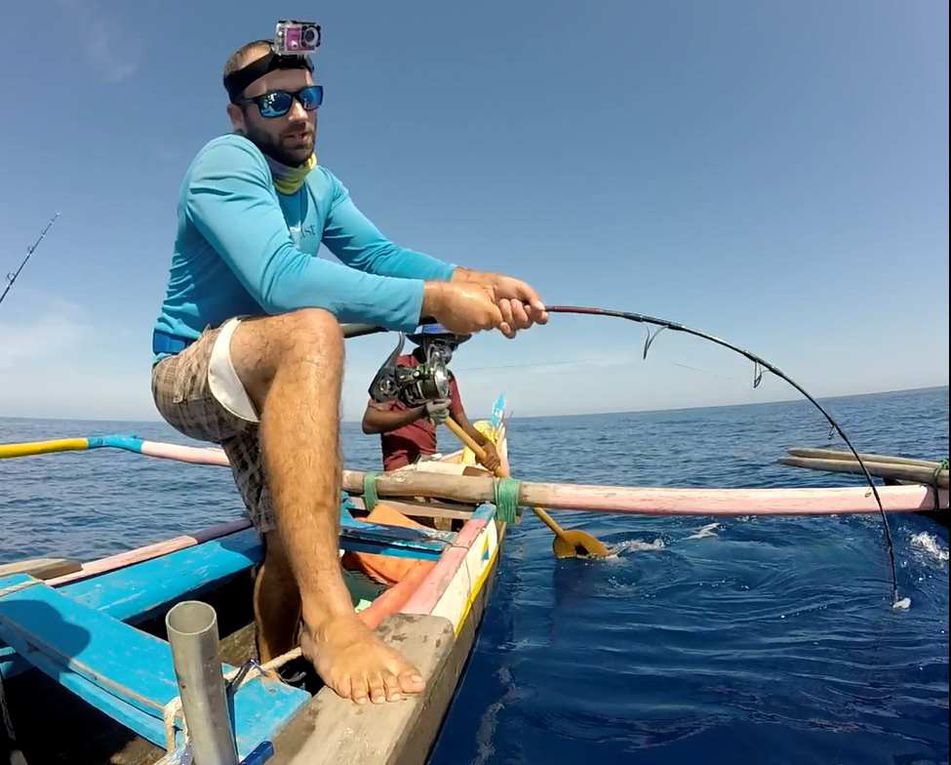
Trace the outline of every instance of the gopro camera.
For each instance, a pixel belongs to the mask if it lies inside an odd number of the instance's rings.
[[[315,22],[291,20],[279,20],[276,26],[275,39],[272,47],[274,52],[279,55],[305,55],[315,52],[321,41],[321,26]]]

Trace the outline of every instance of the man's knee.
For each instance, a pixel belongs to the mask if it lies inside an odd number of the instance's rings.
[[[287,325],[284,329],[281,346],[284,353],[292,357],[318,357],[329,365],[342,362],[344,345],[340,324],[332,314],[325,310],[317,308],[307,308],[295,311],[285,315]]]
[[[242,320],[236,330],[230,346],[232,362],[245,388],[259,407],[277,371],[287,365],[303,362],[315,363],[329,376],[342,376],[343,362],[343,340],[341,328],[335,317],[324,309],[306,308],[280,315]]]
[[[265,366],[276,372],[281,366],[304,361],[318,363],[323,370],[331,373],[342,370],[343,354],[343,340],[341,328],[335,317],[326,310],[315,308],[305,308],[250,324],[248,330],[262,332],[260,340],[266,356]]]

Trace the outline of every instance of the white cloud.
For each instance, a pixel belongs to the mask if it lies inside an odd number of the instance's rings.
[[[0,321],[0,336],[4,337],[0,359],[0,371],[17,369],[36,364],[44,365],[72,352],[92,335],[92,327],[87,323],[80,310],[67,304],[59,304],[56,308],[32,320],[18,322]]]
[[[111,332],[102,331],[94,325],[87,308],[44,296],[33,303],[32,315],[2,316],[0,323],[0,416],[148,419],[154,417],[149,394],[148,366],[144,359],[115,360],[110,347]]]
[[[59,0],[61,6],[69,14],[76,37],[87,63],[107,82],[116,83],[126,80],[135,74],[142,64],[142,37],[122,24],[115,15],[106,13],[92,0]]]

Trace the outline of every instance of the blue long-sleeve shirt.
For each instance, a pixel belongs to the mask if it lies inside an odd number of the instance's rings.
[[[421,313],[424,280],[449,280],[455,266],[393,244],[354,205],[345,186],[330,171],[320,165],[310,172],[302,188],[293,195],[279,194],[274,188],[270,169],[260,150],[243,136],[229,135],[214,139],[202,148],[187,170],[180,194],[177,232],[166,296],[154,330],[191,342],[209,325],[216,326],[232,316],[276,314],[307,307],[326,308],[342,322],[365,322],[408,331],[416,327]],[[316,256],[322,242],[343,264]]]

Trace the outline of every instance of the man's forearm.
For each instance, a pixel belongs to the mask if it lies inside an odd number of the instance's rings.
[[[395,430],[412,423],[424,416],[426,407],[422,406],[409,409],[383,410],[368,408],[363,418],[362,427],[364,434],[386,433]]]

